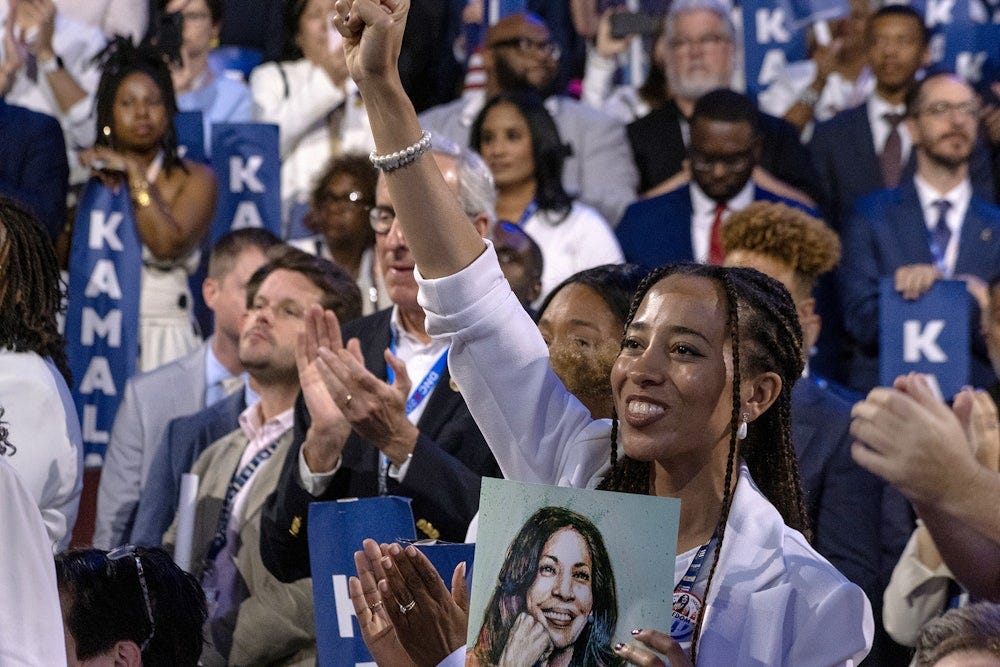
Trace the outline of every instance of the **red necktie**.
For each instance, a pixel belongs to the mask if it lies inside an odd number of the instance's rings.
[[[708,264],[718,265],[722,264],[724,254],[722,240],[721,231],[723,220],[723,216],[727,207],[723,204],[716,204],[715,213],[711,229],[708,259]]]

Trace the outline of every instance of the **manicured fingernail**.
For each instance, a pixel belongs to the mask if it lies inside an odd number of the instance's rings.
[[[381,560],[383,566],[386,570],[391,569],[392,569],[393,565],[391,558],[387,557],[383,557]]]
[[[640,628],[636,628],[631,630],[631,633],[634,637],[634,635],[638,635],[643,630]]]
[[[412,557],[416,557],[418,551],[414,546],[410,545],[405,550],[408,556]]]
[[[614,651],[619,652],[625,647],[625,644],[621,642],[614,644],[613,649]]]

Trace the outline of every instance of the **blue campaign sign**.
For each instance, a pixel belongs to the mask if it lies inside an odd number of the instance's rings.
[[[126,381],[135,372],[138,350],[140,276],[142,267],[141,248],[127,187],[121,186],[116,194],[96,179],[91,179],[84,190],[78,207],[72,242],[66,322],[67,355],[73,379],[72,392],[81,422],[86,466],[100,465],[109,440],[111,428]]]
[[[880,284],[879,306],[880,364],[880,383],[889,387],[897,376],[913,371],[934,376],[944,397],[950,398],[969,382],[970,364],[970,344],[969,297],[964,281],[938,281],[920,298],[914,301],[904,300],[895,289],[893,278],[883,278]]]
[[[348,591],[348,578],[357,574],[352,554],[361,548],[364,538],[385,542],[416,538],[409,498],[383,496],[371,498],[310,504],[308,520],[310,560],[312,574],[318,654],[320,667],[350,667],[375,665],[362,639]]]
[[[353,557],[366,537],[382,543],[415,539],[414,523],[409,498],[381,496],[377,497],[311,504],[308,518],[310,562],[312,574],[319,667],[375,667],[374,662],[362,638],[348,590],[348,578],[357,575]],[[471,581],[474,544],[418,544],[449,586],[454,568],[461,562],[467,562],[466,581]]]
[[[213,125],[212,152],[211,163],[219,179],[218,201],[209,236],[210,245],[230,230],[248,227],[262,227],[282,236],[281,201],[281,164],[278,139],[278,126],[270,124],[246,123],[220,123]]]
[[[178,144],[178,154],[182,157],[196,162],[207,163],[207,158],[203,117],[201,111],[180,111],[175,116],[174,123]]]
[[[770,0],[746,0],[741,3],[745,63],[746,93],[753,98],[775,80],[787,63],[802,60],[807,57],[807,30],[796,25],[802,19],[793,15],[788,7]]]

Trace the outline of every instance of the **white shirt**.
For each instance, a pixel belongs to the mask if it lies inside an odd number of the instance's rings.
[[[0,571],[0,612],[4,618],[0,626],[0,665],[7,667],[46,667],[66,664],[63,626],[50,540],[35,502],[8,461],[18,456],[31,443],[24,443],[15,455],[0,457],[0,559],[5,565]]]
[[[872,94],[866,106],[867,114],[873,137],[876,155],[881,155],[883,151],[890,132],[891,126],[882,116],[888,113],[897,113],[905,116],[905,105],[901,104],[896,105],[890,104],[876,94]],[[912,147],[912,141],[904,121],[897,126],[901,141],[901,164],[906,166]]]
[[[951,235],[944,253],[944,266],[940,267],[945,278],[951,278],[954,273],[957,257],[961,229],[972,195],[972,188],[968,177],[945,194],[940,193],[930,185],[918,174],[913,179],[924,216],[924,220],[929,234],[933,232],[937,224],[940,213],[935,203],[941,200],[947,200],[951,205],[945,216]]]
[[[718,203],[702,191],[695,181],[691,181],[689,185],[692,205],[691,232],[693,257],[696,262],[705,263],[708,259],[711,237],[711,231],[715,216],[716,207]],[[751,178],[740,191],[726,203],[726,209],[723,215],[723,221],[734,211],[739,211],[753,203],[755,191],[755,184]]]

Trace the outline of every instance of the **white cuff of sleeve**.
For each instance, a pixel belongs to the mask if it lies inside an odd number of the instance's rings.
[[[323,473],[313,473],[309,468],[305,460],[303,450],[300,448],[298,456],[298,462],[300,486],[308,493],[313,496],[318,496],[325,492],[330,486],[333,477],[340,468],[342,461],[342,456],[331,471]]]
[[[402,483],[405,477],[413,457],[412,452],[403,463],[397,466],[397,465],[390,463],[388,470],[388,476],[397,482]]]
[[[438,663],[437,667],[462,667],[465,665],[466,651],[466,645],[463,645],[454,651]]]

